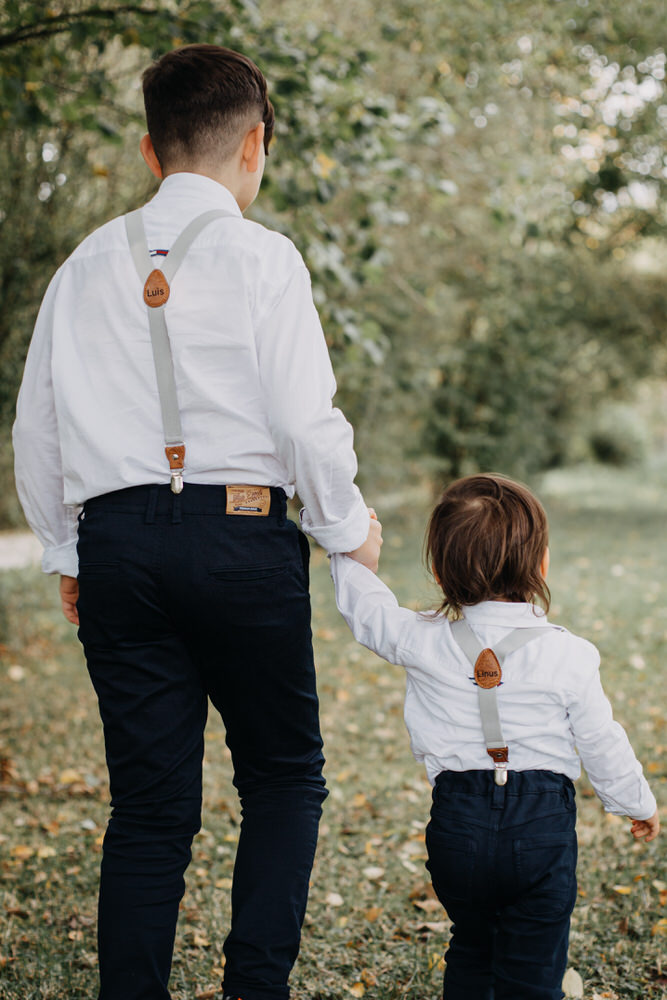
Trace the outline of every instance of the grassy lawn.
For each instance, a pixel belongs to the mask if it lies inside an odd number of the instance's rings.
[[[301,953],[293,978],[295,1000],[341,1000],[353,996],[377,1000],[436,1000],[441,994],[442,956],[450,926],[428,885],[423,837],[431,789],[409,753],[402,720],[403,672],[356,645],[335,610],[325,557],[313,551],[314,624],[329,788]],[[0,999],[94,998],[96,881],[108,800],[101,733],[95,701],[74,632],[58,615],[55,582],[34,571],[0,572],[0,864]],[[664,556],[667,472],[664,467],[634,473],[581,469],[549,475],[541,488],[552,525],[552,619],[592,639],[602,651],[604,685],[664,808],[667,798],[665,754],[667,710],[660,673],[667,634],[667,569]],[[583,976],[586,998],[654,1000],[667,995],[667,903],[666,836],[649,846],[633,844],[626,821],[605,815],[584,778],[579,784],[580,896],[573,922],[569,963]],[[221,724],[212,718],[208,727],[204,829],[196,841],[179,928],[172,980],[173,1000],[213,997],[218,981],[239,815]],[[383,511],[380,498],[371,497],[386,527],[382,574],[405,604],[427,607],[434,595],[420,562],[425,503]]]

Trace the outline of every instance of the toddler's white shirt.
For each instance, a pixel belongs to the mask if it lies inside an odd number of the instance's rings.
[[[331,402],[336,386],[319,318],[313,303],[309,275],[298,251],[287,237],[243,218],[231,191],[208,177],[187,173],[169,175],[141,213],[151,251],[167,251],[188,223],[203,212],[219,208],[230,214],[209,224],[195,240],[173,280],[170,299],[165,308],[186,450],[185,483],[281,486],[291,497],[297,488],[304,507],[303,528],[330,551],[352,551],[367,538],[369,514],[354,480],[357,469],[350,425]],[[14,432],[17,486],[27,519],[45,547],[43,570],[76,576],[77,507],[89,498],[127,487],[170,481],[146,307],[126,236],[123,217],[108,222],[84,240],[54,276],[42,304],[27,359]]]
[[[531,604],[486,602],[463,609],[465,618],[484,647],[493,648],[511,629],[544,627],[544,633],[507,657],[502,668],[502,682],[496,693],[503,736],[509,746],[509,770],[549,770],[576,779],[581,774],[580,759],[606,811],[639,819],[652,817],[657,804],[623,728],[613,720],[612,711],[601,685],[598,650],[587,640],[549,625],[546,615]],[[374,573],[346,556],[334,555],[330,561],[338,607],[357,640],[385,659],[406,668],[405,720],[415,758],[424,762],[431,784],[442,770],[459,771],[494,768],[483,738],[477,690],[471,665],[452,636],[450,625],[445,616],[420,613],[400,607],[394,595]]]

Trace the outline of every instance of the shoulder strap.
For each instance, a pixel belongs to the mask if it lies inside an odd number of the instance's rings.
[[[171,487],[173,492],[180,493],[182,489],[185,451],[175,380],[173,362],[164,309],[170,294],[170,283],[192,244],[203,229],[212,221],[233,214],[222,210],[211,210],[200,215],[190,222],[177,238],[163,263],[162,268],[156,268],[150,254],[144,228],[141,208],[125,216],[125,225],[130,249],[139,278],[144,287],[144,299],[147,303],[150,333],[161,409],[165,443],[165,449],[171,472]],[[148,304],[146,291],[150,283],[163,289],[161,302]]]
[[[493,651],[485,649],[466,620],[461,619],[450,624],[453,638],[471,664],[475,668],[481,656],[491,653],[501,667],[506,657],[529,642],[545,634],[545,627],[523,628],[515,628],[503,639]],[[499,671],[496,685],[486,688],[478,684],[478,700],[484,737],[488,753],[494,762],[496,784],[505,784],[507,779],[507,768],[509,757],[509,750],[502,733],[497,704],[497,686],[501,681]]]
[[[526,628],[516,628],[506,635],[494,649],[494,653],[501,666],[506,657],[529,642],[545,634],[545,626]],[[465,619],[460,619],[450,624],[452,635],[457,644],[461,649],[473,667],[484,648],[469,624]]]

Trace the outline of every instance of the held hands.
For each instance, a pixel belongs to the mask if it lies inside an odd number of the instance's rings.
[[[373,508],[369,508],[370,522],[368,535],[366,541],[358,548],[351,552],[346,554],[376,573],[378,568],[381,547],[383,543],[382,534],[382,527]]]
[[[656,838],[660,830],[660,823],[657,810],[653,816],[645,820],[632,819],[631,832],[634,838],[639,840],[645,837],[646,844]]]
[[[60,594],[63,613],[66,619],[73,624],[79,625],[79,618],[76,604],[79,594],[79,590],[78,579],[64,575],[60,577]]]

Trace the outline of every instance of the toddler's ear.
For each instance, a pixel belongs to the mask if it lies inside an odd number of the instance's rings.
[[[550,551],[548,545],[545,550],[539,567],[542,578],[546,580],[548,573],[550,562]]]

